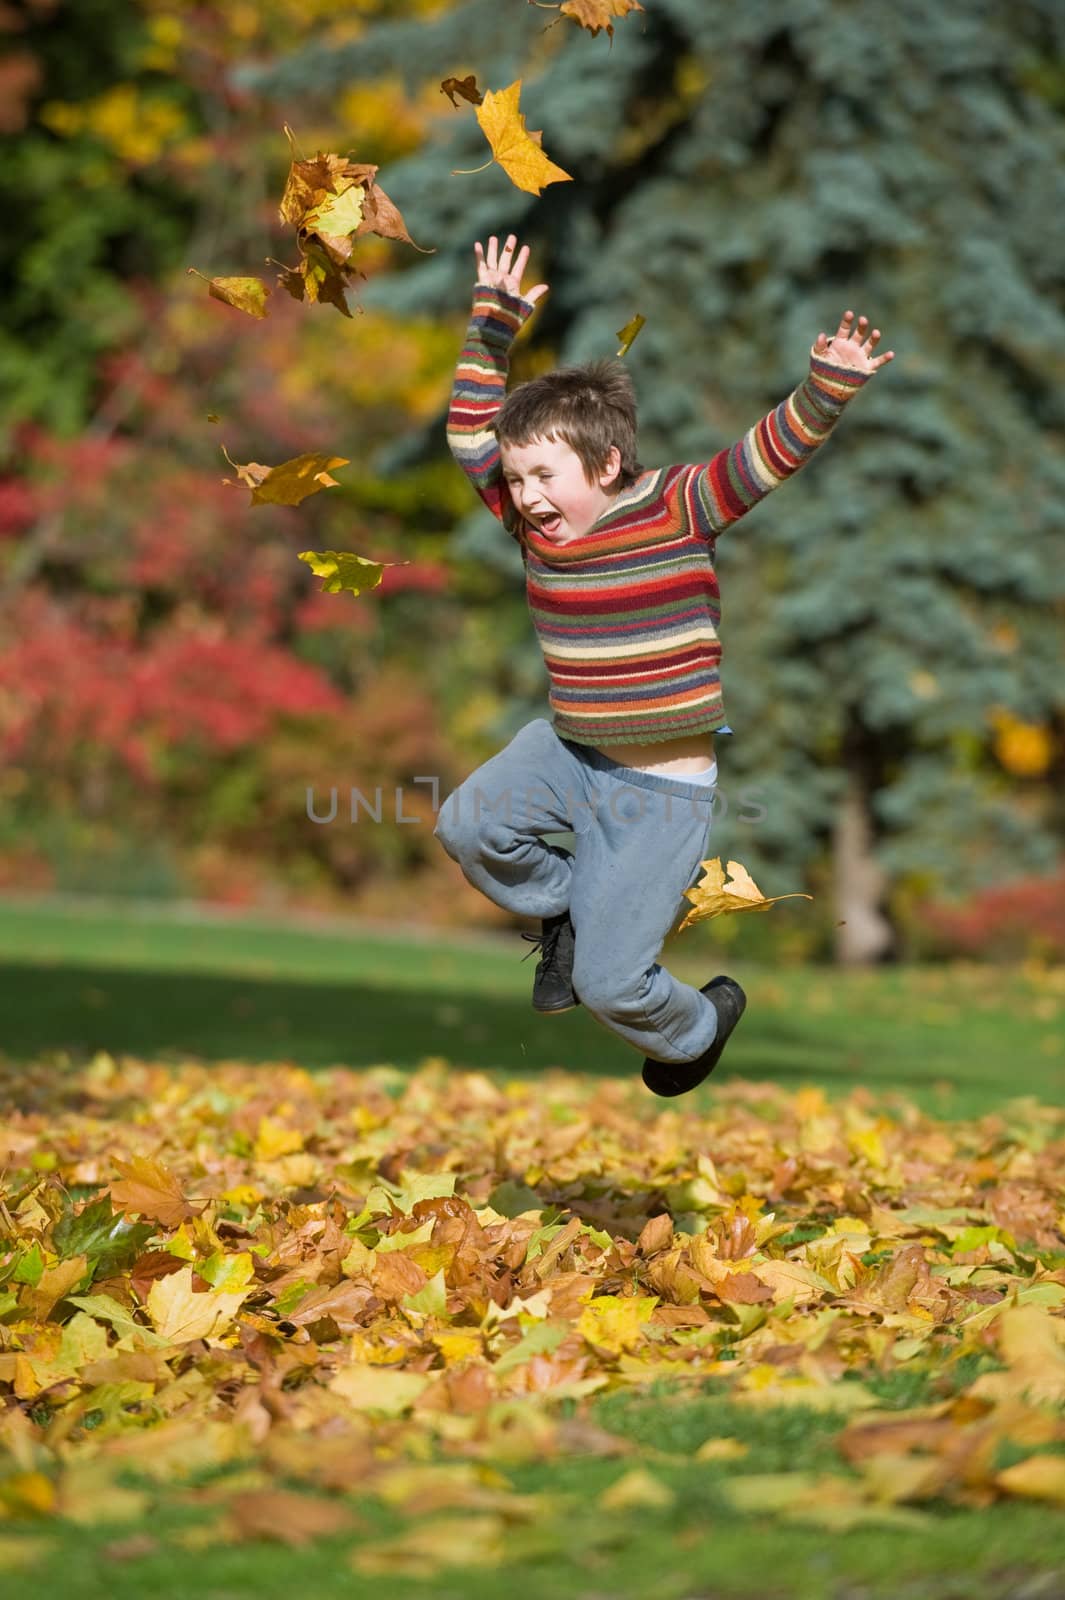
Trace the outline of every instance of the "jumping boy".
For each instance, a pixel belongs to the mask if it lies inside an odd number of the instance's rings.
[[[698,990],[677,980],[656,959],[707,854],[717,773],[713,734],[727,729],[720,691],[719,591],[713,564],[717,536],[805,463],[831,432],[848,401],[893,352],[873,355],[881,333],[847,310],[831,339],[821,333],[810,353],[810,373],[794,392],[733,445],[704,464],[644,469],[636,458],[636,405],[629,374],[616,360],[547,372],[506,393],[510,345],[548,287],[520,288],[530,252],[512,236],[475,245],[477,272],[471,320],[458,364],[448,421],[448,445],[483,500],[522,550],[529,610],[544,653],[552,720],[535,719],[458,787],[441,808],[434,833],[469,881],[500,907],[541,920],[540,949],[532,1002],[539,1011],[562,1012],[582,1003],[605,1028],[645,1054],[643,1081],[657,1095],[674,1096],[692,1089],[712,1072],[747,1003],[739,983],[720,975]],[[544,834],[573,831],[574,852],[544,842]]]

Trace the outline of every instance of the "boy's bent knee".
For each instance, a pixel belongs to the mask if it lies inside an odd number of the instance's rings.
[[[578,952],[574,965],[572,977],[573,988],[589,1011],[607,1017],[623,1021],[644,1020],[648,976],[644,974],[627,979],[614,972],[581,962]]]

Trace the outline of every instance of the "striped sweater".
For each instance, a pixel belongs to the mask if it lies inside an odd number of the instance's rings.
[[[651,743],[725,728],[720,679],[720,599],[713,561],[716,537],[804,464],[825,439],[866,376],[811,355],[811,373],[793,393],[732,445],[704,464],[673,465],[644,472],[582,536],[566,544],[553,543],[519,515],[501,472],[500,452],[490,425],[505,396],[511,342],[533,310],[531,302],[502,290],[478,286],[454,384],[447,424],[448,446],[487,506],[522,548],[528,605],[547,667],[552,724],[559,737],[581,744]]]

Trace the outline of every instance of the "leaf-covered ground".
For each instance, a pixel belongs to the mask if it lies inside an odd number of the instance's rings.
[[[400,1577],[550,1559],[583,1501],[567,1463],[614,1465],[593,1506],[604,1527],[672,1505],[676,1448],[604,1426],[610,1402],[669,1387],[674,1408],[709,1425],[686,1457],[731,1515],[841,1532],[856,1528],[915,1530],[958,1509],[1033,1502],[1065,1525],[1065,1111],[1022,1097],[975,1121],[937,1122],[904,1099],[723,1079],[708,1109],[651,1100],[642,1085],[561,1073],[504,1085],[430,1057],[413,1076],[388,1067],[309,1073],[289,1063],[166,1066],[102,1053],[80,1068],[46,1060],[1,1072],[0,1144],[0,1566],[36,1560],[63,1527],[116,1523],[116,1559],[172,1544],[202,1550],[270,1537],[295,1544],[343,1534],[349,1573]],[[824,1421],[815,1467],[751,1468],[760,1417],[786,1406]],[[161,1499],[210,1509],[208,1520],[169,1531],[148,1522]],[[528,1493],[516,1483],[526,1463],[555,1462],[557,1488]]]

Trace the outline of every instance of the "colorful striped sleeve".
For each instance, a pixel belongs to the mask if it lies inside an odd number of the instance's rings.
[[[500,468],[500,452],[490,425],[505,399],[511,343],[534,309],[532,302],[503,290],[479,285],[475,289],[471,318],[457,366],[447,421],[448,447],[491,512],[513,533],[518,519]]]
[[[715,455],[708,464],[693,467],[684,491],[695,530],[704,537],[713,539],[805,464],[830,433],[848,403],[872,374],[842,368],[811,353],[811,373],[792,394],[751,428],[739,442]]]

